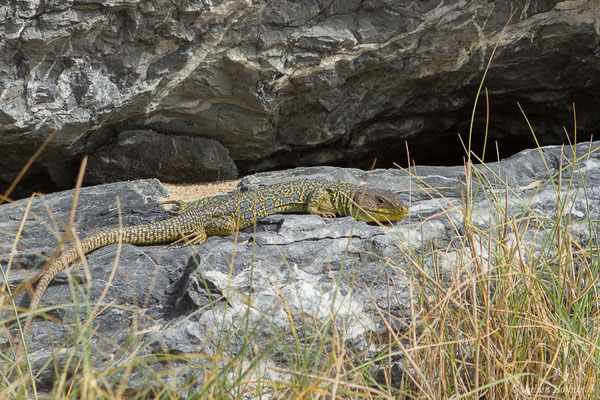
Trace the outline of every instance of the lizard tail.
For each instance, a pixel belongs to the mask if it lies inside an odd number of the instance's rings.
[[[120,228],[113,228],[94,233],[83,239],[80,243],[82,254],[86,254],[92,251],[105,246],[120,242],[134,244],[154,244],[158,243],[171,242],[180,238],[184,234],[179,228],[177,217],[153,223]],[[30,300],[29,309],[30,314],[27,318],[23,330],[23,340],[19,345],[15,353],[15,359],[19,359],[23,348],[23,343],[27,337],[34,314],[38,307],[44,293],[51,282],[61,271],[67,268],[73,262],[78,259],[80,253],[78,247],[74,245],[62,252],[59,256],[48,268],[42,275],[37,284],[34,292]]]
[[[172,221],[178,218],[173,218],[153,223],[119,228],[113,228],[94,233],[86,237],[80,243],[82,255],[102,247],[119,242],[133,244],[154,244],[174,241],[181,237],[183,233],[176,229],[178,225],[176,221]],[[43,294],[50,283],[56,276],[60,272],[65,269],[73,262],[79,258],[78,246],[72,246],[61,253],[59,257],[53,262],[42,276],[39,281],[30,302],[29,311],[36,311]]]
[[[42,297],[46,289],[59,272],[66,268],[72,262],[78,258],[78,251],[75,245],[61,253],[59,257],[53,262],[39,280],[37,284],[34,292],[30,300],[29,309],[30,314],[26,319],[23,330],[22,340],[19,344],[15,353],[15,360],[19,359],[23,350],[23,344],[27,337],[31,324],[33,320],[34,314],[38,307]],[[82,243],[82,247],[88,239],[87,238]]]

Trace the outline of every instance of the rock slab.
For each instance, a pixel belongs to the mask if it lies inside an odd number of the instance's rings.
[[[437,248],[435,269],[429,256],[425,257],[428,274],[439,274],[440,281],[455,279],[458,254],[468,257],[469,246],[464,243],[464,167],[418,167],[409,172],[397,169],[371,171],[327,167],[295,169],[249,176],[241,181],[240,189],[300,178],[342,179],[400,193],[412,207],[408,218],[384,227],[357,222],[350,218],[325,219],[312,215],[275,215],[264,219],[257,226],[228,237],[212,237],[194,248],[161,246],[110,245],[87,255],[87,269],[79,262],[70,268],[78,283],[71,289],[65,273],[56,278],[41,301],[54,319],[37,319],[32,330],[36,339],[29,348],[34,370],[38,370],[52,355],[53,346],[70,346],[69,334],[77,325],[76,310],[93,323],[94,368],[117,367],[131,358],[132,336],[136,354],[214,354],[226,336],[225,352],[233,357],[253,357],[243,332],[254,332],[257,349],[271,349],[264,362],[282,366],[289,362],[287,343],[293,343],[291,320],[298,338],[309,338],[320,326],[333,318],[344,327],[344,340],[359,350],[371,347],[370,337],[386,331],[375,309],[384,308],[400,333],[411,323],[409,283],[418,285],[418,274],[404,256]],[[509,228],[506,246],[524,245],[534,253],[552,231],[548,228],[557,217],[569,222],[572,239],[582,247],[591,246],[600,233],[600,143],[580,143],[576,149],[553,147],[528,150],[502,162],[476,166],[473,172],[473,202],[470,221],[483,246],[487,243],[485,232],[495,232],[505,219],[519,221],[528,217],[540,227],[520,235],[522,242],[516,242]],[[34,273],[54,251],[68,217],[74,193],[70,191],[34,199],[14,252],[12,245],[29,200],[0,206],[0,265],[12,288]],[[155,179],[103,185],[81,189],[75,222],[78,234],[84,236],[95,230],[118,226],[121,213],[124,226],[165,218],[162,209],[155,204],[166,193]],[[99,299],[115,266],[116,271],[102,304],[107,308],[92,319],[85,314],[88,305]],[[196,370],[173,368],[173,379],[185,386],[186,378],[202,376],[202,365]],[[40,389],[53,387],[52,368],[47,368],[39,379]],[[141,372],[130,379],[131,388],[148,383]],[[8,331],[1,331],[0,345],[8,349]],[[562,211],[557,213],[557,192],[561,197]],[[24,307],[28,302],[23,295],[17,302]],[[559,167],[562,171],[562,185],[558,185]]]

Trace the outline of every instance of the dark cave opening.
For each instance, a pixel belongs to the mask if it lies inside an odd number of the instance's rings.
[[[404,168],[416,165],[441,166],[450,166],[463,165],[467,157],[468,136],[456,134],[439,137],[434,145],[415,139],[406,140],[403,144],[394,146],[387,146],[387,149],[379,154],[375,164],[375,168],[393,168],[398,166]],[[472,140],[471,145],[472,161],[476,164],[480,162],[495,162],[509,157],[523,150],[535,147],[535,140],[516,138],[511,139],[501,138],[489,139],[485,145],[482,141]],[[360,163],[363,169],[374,163],[374,157],[370,156]]]
[[[341,167],[358,168],[366,170],[385,168],[406,168],[410,165],[449,166],[464,165],[466,154],[464,146],[468,145],[468,135],[452,134],[441,135],[436,138],[434,146],[429,139],[431,136],[425,134],[406,140],[389,140],[370,144],[373,146],[360,155],[317,165],[328,165]],[[45,169],[36,168],[34,172],[26,173],[10,194],[10,198],[14,200],[28,197],[35,193],[46,194],[62,190],[73,189],[75,182],[75,176],[62,179],[62,185],[56,183]],[[507,158],[523,150],[537,147],[532,135],[520,137],[516,136],[511,138],[488,138],[485,148],[485,155],[484,162],[493,162]],[[299,159],[298,155],[309,154],[315,149],[305,149],[279,153],[272,156],[272,160],[278,164],[277,170],[312,165],[293,162]],[[480,138],[472,139],[471,146],[472,153],[477,156],[472,158],[475,164],[479,163],[484,150],[484,141]],[[237,162],[241,177],[257,171],[252,171],[250,163]],[[3,183],[0,187],[0,193],[4,194],[11,185]],[[79,164],[78,160],[73,160],[71,170],[76,173]],[[578,141],[590,140],[592,135],[577,138]],[[70,186],[64,186],[64,182],[72,182]],[[543,143],[540,145],[561,144],[559,143]],[[569,145],[566,137],[563,143]],[[273,170],[273,168],[266,168],[262,170]]]

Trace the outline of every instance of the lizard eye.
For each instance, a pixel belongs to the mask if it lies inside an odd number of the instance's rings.
[[[377,198],[377,203],[380,205],[382,205],[386,202],[381,198]]]

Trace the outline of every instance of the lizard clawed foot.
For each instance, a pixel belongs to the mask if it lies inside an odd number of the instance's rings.
[[[207,240],[208,235],[203,231],[198,232],[193,232],[189,234],[184,235],[176,241],[172,242],[169,246],[180,246],[182,247],[190,245],[197,245],[202,243]]]
[[[206,234],[202,234],[204,235],[197,235],[190,239],[188,243],[190,245],[197,245],[203,243],[207,238]]]
[[[324,218],[335,218],[336,216],[336,214],[331,212],[323,212],[319,213],[319,215]]]

